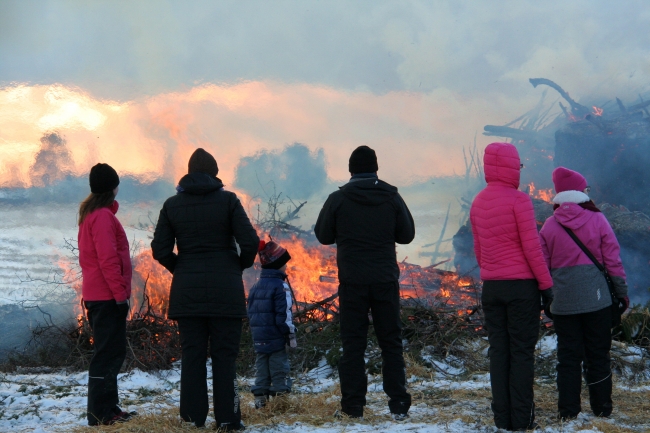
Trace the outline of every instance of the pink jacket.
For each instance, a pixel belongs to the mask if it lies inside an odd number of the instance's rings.
[[[79,261],[82,271],[82,296],[85,301],[101,301],[114,299],[119,302],[129,299],[131,294],[131,281],[132,271],[128,241],[124,229],[115,215],[120,205],[115,201],[112,207],[102,208],[94,211],[88,215],[79,227],[78,237]]]
[[[507,143],[493,143],[485,148],[484,160],[485,178],[488,185],[474,199],[470,212],[470,217],[474,239],[474,248],[477,260],[481,269],[480,274],[482,280],[504,280],[537,279],[540,291],[552,287],[553,283],[541,249],[532,202],[528,195],[518,190],[520,178],[520,160],[516,147]]]
[[[603,214],[584,209],[579,204],[567,202],[561,204],[555,211],[553,216],[547,219],[540,233],[542,248],[546,262],[551,270],[563,268],[569,268],[581,265],[593,265],[592,261],[582,251],[560,225],[559,223],[571,229],[584,244],[600,263],[604,265],[610,275],[625,278],[625,272],[620,257],[620,247],[615,235],[609,223]]]

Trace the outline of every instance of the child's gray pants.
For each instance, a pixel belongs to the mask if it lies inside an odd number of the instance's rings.
[[[250,389],[255,396],[268,395],[275,395],[283,393],[287,393],[291,391],[292,382],[289,376],[290,369],[288,357],[286,350],[282,350],[269,354],[261,353],[257,353],[256,362],[256,372],[255,385]]]

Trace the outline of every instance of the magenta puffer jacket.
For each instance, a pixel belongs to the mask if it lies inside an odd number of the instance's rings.
[[[481,280],[506,280],[537,279],[540,290],[546,290],[554,285],[542,252],[532,202],[528,195],[517,190],[520,180],[520,157],[515,147],[508,143],[492,143],[486,147],[484,157],[485,178],[488,185],[474,199],[470,212],[476,258],[480,267]]]
[[[82,294],[84,301],[102,301],[115,299],[118,303],[129,299],[131,294],[131,286],[132,268],[130,257],[128,240],[121,224],[115,215],[119,207],[118,201],[114,201],[112,207],[98,209],[89,214],[80,225],[78,235],[79,261],[82,272]]]

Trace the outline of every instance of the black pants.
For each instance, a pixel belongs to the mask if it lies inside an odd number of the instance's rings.
[[[208,343],[212,361],[214,410],[217,427],[239,427],[241,416],[236,375],[236,360],[238,353],[242,330],[242,319],[200,317],[198,318],[179,318],[178,322],[182,348],[180,414],[185,421],[194,422],[196,426],[203,426],[209,410],[206,363],[208,352]]]
[[[489,280],[484,282],[482,297],[483,308],[490,346],[489,350],[492,397],[492,407],[495,423],[498,428],[516,430],[529,428],[534,421],[534,395],[533,391],[534,371],[534,352],[539,333],[540,319],[540,297],[537,280]]]
[[[93,301],[85,302],[89,324],[92,330],[94,351],[89,367],[87,417],[89,425],[97,425],[109,420],[119,413],[118,402],[117,376],[126,357],[126,319],[128,312],[128,304],[117,305],[113,299],[109,301]]]
[[[341,404],[343,412],[351,416],[362,416],[366,402],[367,380],[364,357],[367,345],[367,336],[369,325],[368,312],[372,312],[373,324],[382,354],[383,388],[389,398],[389,408],[392,413],[402,414],[407,412],[411,403],[411,397],[406,390],[405,365],[403,355],[399,298],[399,283],[390,283],[370,285],[355,285],[341,284],[339,288],[340,310],[340,329],[343,351],[339,366],[339,371],[342,397]]]
[[[581,367],[584,361],[585,377],[588,385],[591,409],[596,416],[609,416],[612,411],[612,379],[610,358],[611,338],[611,311],[609,307],[597,311],[588,313],[570,315],[554,315],[554,324],[558,339],[558,349],[557,382],[559,394],[558,409],[561,417],[568,418],[577,416],[581,411],[581,399],[582,371]]]

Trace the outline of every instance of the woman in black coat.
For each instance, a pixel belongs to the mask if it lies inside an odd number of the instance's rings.
[[[208,412],[206,357],[209,343],[213,372],[214,413],[218,427],[227,431],[243,429],[236,380],[235,362],[238,352],[242,329],[242,318],[247,317],[242,272],[253,264],[259,243],[259,239],[236,195],[224,190],[222,182],[217,178],[218,166],[212,155],[200,148],[194,152],[189,161],[187,174],[179,182],[176,195],[167,199],[161,210],[152,243],[153,257],[173,274],[170,296],[168,317],[178,322],[182,348],[181,387],[180,413],[183,420],[194,423],[198,427],[204,425]],[[175,244],[179,254],[173,252]]]

